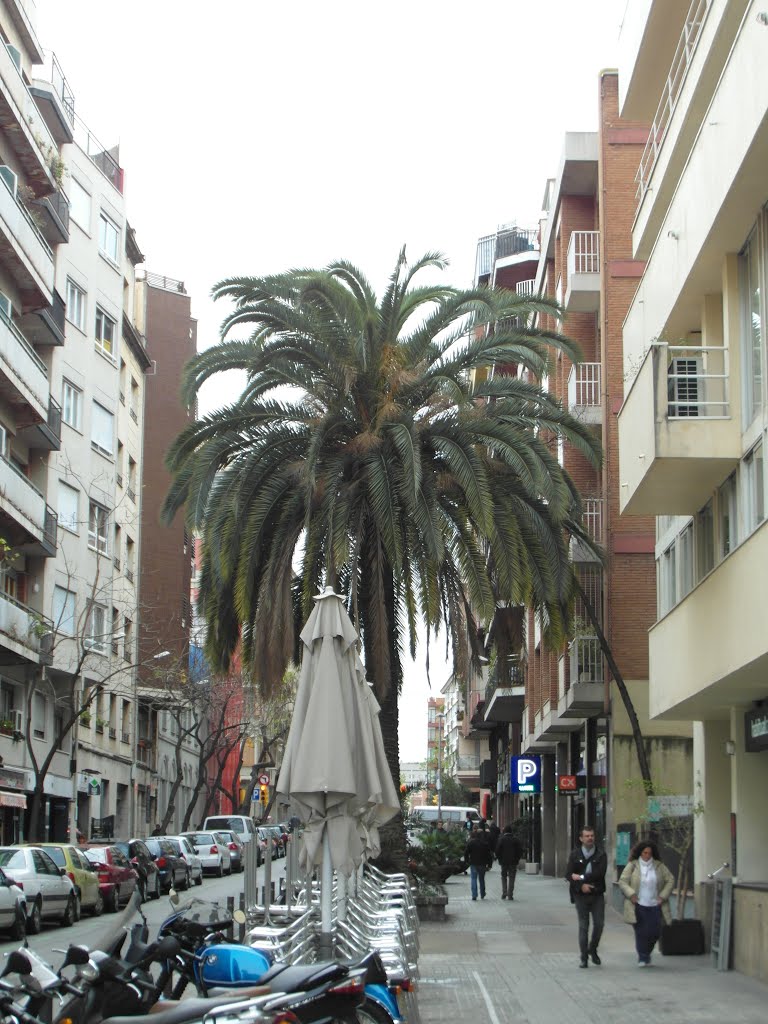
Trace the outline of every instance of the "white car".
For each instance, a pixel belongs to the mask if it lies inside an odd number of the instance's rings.
[[[169,835],[160,837],[169,841],[173,846],[179,856],[187,863],[189,870],[189,880],[193,882],[197,885],[201,885],[203,880],[203,867],[201,858],[196,852],[192,844],[185,835]]]
[[[220,877],[225,874],[231,874],[231,858],[229,849],[223,837],[212,831],[196,831],[182,834],[191,844],[201,861],[203,871]]]
[[[23,890],[0,868],[0,929],[8,930],[12,939],[23,940],[26,935],[26,899]]]
[[[59,868],[45,850],[38,847],[11,847],[0,847],[0,866],[7,875],[22,886],[26,901],[27,931],[34,935],[40,931],[42,919],[58,919],[63,926],[73,925],[77,909],[77,898],[72,881],[67,877],[65,868]]]

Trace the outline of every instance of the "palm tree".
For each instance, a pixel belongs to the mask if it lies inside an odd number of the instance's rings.
[[[595,437],[542,388],[512,371],[521,368],[543,381],[556,348],[576,361],[576,348],[562,336],[529,327],[532,312],[557,313],[555,303],[485,288],[463,291],[441,285],[414,284],[414,276],[427,267],[444,269],[445,259],[432,252],[408,267],[403,250],[380,301],[361,271],[344,261],[322,270],[297,270],[270,277],[229,279],[214,287],[214,298],[232,300],[235,308],[222,325],[222,343],[198,355],[185,369],[183,400],[192,407],[204,382],[232,368],[246,371],[246,384],[236,401],[192,423],[173,444],[167,459],[175,478],[163,511],[168,520],[184,505],[188,524],[204,538],[200,596],[208,628],[207,653],[215,670],[226,671],[236,649],[266,691],[278,683],[294,651],[296,597],[303,622],[322,583],[329,581],[342,590],[362,639],[365,663],[382,708],[381,725],[393,779],[399,784],[398,696],[406,647],[415,656],[418,624],[423,622],[429,635],[444,626],[451,640],[456,672],[466,673],[476,644],[476,620],[490,622],[499,601],[540,608],[554,643],[565,638],[573,585],[564,528],[580,519],[579,495],[556,458],[556,439],[563,436],[595,464],[600,458]],[[229,340],[239,327],[248,327],[248,340]]]

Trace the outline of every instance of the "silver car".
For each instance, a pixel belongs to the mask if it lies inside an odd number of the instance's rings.
[[[26,935],[26,899],[23,890],[0,868],[0,929],[8,930],[12,939],[23,940]]]
[[[193,847],[195,852],[200,858],[203,871],[220,877],[225,874],[231,874],[231,855],[224,838],[211,831],[181,833],[183,837],[189,840]]]
[[[72,881],[67,877],[65,868],[59,868],[45,850],[35,846],[15,847],[0,847],[0,866],[11,879],[22,884],[26,901],[27,931],[32,934],[38,934],[43,919],[55,919],[65,926],[73,925],[77,910],[77,898]]]
[[[202,861],[196,852],[192,844],[185,835],[168,835],[159,837],[169,841],[179,856],[187,862],[189,873],[189,881],[193,882],[197,885],[201,885],[203,880],[203,870]]]

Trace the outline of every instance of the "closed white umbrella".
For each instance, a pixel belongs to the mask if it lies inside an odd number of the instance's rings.
[[[330,871],[335,870],[348,877],[365,856],[378,853],[378,827],[399,812],[399,803],[385,755],[378,717],[378,704],[365,677],[365,671],[356,649],[357,634],[344,607],[342,598],[329,587],[315,599],[316,605],[300,636],[304,647],[295,705],[276,791],[288,799],[306,821],[300,863],[304,868],[323,865],[323,933],[330,932]]]

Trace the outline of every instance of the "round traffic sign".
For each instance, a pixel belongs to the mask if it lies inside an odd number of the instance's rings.
[[[269,785],[270,781],[270,777],[267,773],[263,773],[259,775],[258,780],[259,784],[264,785]]]

